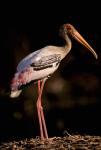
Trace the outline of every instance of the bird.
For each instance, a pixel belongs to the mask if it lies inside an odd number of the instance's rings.
[[[42,95],[44,87],[44,85],[46,81],[58,68],[61,62],[70,51],[72,47],[71,37],[72,38],[73,38],[80,43],[91,52],[96,59],[99,57],[95,51],[81,35],[76,29],[74,26],[69,23],[66,23],[60,26],[59,35],[63,38],[64,42],[63,46],[51,46],[53,45],[46,46],[42,48],[31,53],[25,57],[18,63],[16,71],[13,78],[12,77],[10,88],[10,96],[11,98],[15,98],[19,96],[21,94],[23,87],[27,85],[29,83],[34,82],[32,83],[37,83],[38,87],[38,96],[36,104],[38,117],[40,132],[40,136],[42,140],[47,139],[48,139],[48,134],[46,125],[45,120],[42,104]]]

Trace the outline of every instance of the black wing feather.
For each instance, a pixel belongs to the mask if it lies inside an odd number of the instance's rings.
[[[61,55],[59,54],[53,54],[55,55],[44,56],[40,58],[42,59],[39,59],[39,60],[32,63],[31,66],[32,66],[34,70],[40,70],[52,67],[55,62],[56,64],[56,65],[60,63],[61,59]]]

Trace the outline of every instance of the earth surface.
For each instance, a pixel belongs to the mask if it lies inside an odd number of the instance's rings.
[[[101,150],[101,138],[100,136],[96,136],[84,135],[83,136],[79,135],[71,135],[67,134],[69,135],[62,137],[54,137],[50,138],[47,140],[42,140],[38,137],[37,136],[34,140],[34,138],[21,140],[15,141],[13,141],[1,143],[0,148],[0,150]]]

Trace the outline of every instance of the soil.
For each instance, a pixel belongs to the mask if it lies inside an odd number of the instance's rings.
[[[38,138],[38,137],[34,139],[35,138],[21,140],[17,141],[14,141],[5,143],[1,143],[0,148],[0,150],[101,150],[101,137],[99,136],[91,136],[87,135],[83,136],[79,135],[67,135],[69,136],[59,137],[54,137],[50,138],[47,140],[43,140],[43,141]]]

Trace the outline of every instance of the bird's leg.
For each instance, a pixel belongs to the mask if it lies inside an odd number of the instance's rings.
[[[38,94],[37,107],[38,113],[39,123],[40,127],[41,139],[45,139],[44,138],[48,139],[48,135],[46,125],[43,111],[43,106],[42,108],[41,101],[42,93],[44,85],[46,79],[45,78],[42,82],[42,84],[40,80],[38,82]],[[44,136],[45,134],[45,138]],[[44,131],[43,132],[43,130],[44,130]]]
[[[41,139],[44,139],[43,131],[42,126],[41,111],[39,110],[41,110],[41,106],[40,93],[40,86],[41,82],[42,81],[38,80],[38,94],[37,107],[38,116],[40,129]]]
[[[43,111],[43,108],[41,104],[41,116],[43,127],[45,138],[48,139],[48,134],[46,126],[45,119]],[[40,88],[41,95],[42,97],[42,93],[43,89],[46,79],[44,79],[43,81],[42,79],[41,90]],[[40,97],[40,99],[41,99],[41,98]]]

